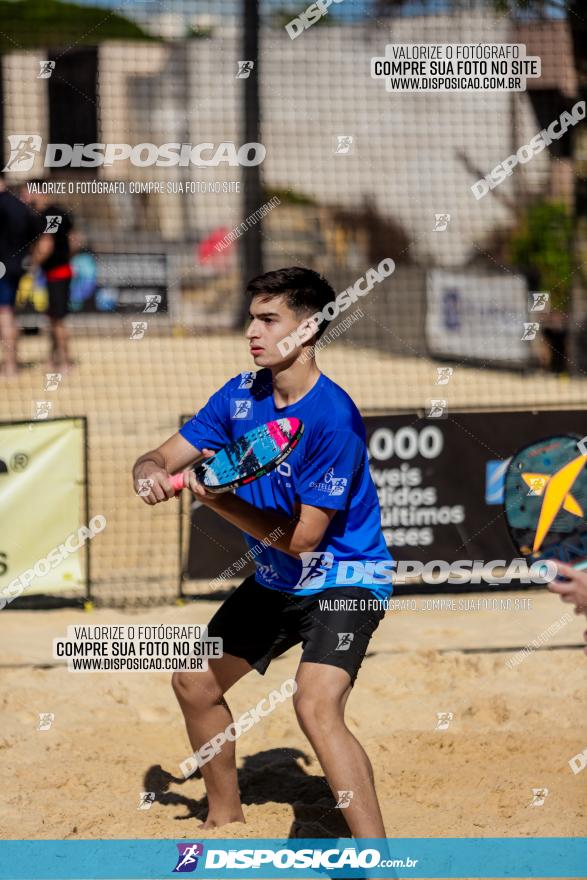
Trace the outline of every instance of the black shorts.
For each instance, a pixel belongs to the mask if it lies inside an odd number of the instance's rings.
[[[347,671],[353,685],[366,652],[370,639],[386,612],[371,590],[353,587],[330,588],[312,596],[298,596],[267,588],[257,583],[253,574],[245,580],[225,601],[208,624],[208,635],[223,638],[223,652],[242,658],[263,675],[272,660],[297,644],[302,643],[303,649],[301,660],[337,666]],[[327,607],[320,607],[320,602],[328,602]]]
[[[47,315],[54,319],[60,320],[64,319],[68,312],[69,308],[69,303],[71,282],[70,279],[47,281],[48,301]]]

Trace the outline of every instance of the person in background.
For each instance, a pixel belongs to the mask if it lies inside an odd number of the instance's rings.
[[[18,329],[14,313],[17,291],[20,279],[25,271],[23,263],[27,257],[37,263],[46,258],[51,246],[50,236],[44,234],[44,225],[35,213],[7,188],[1,171],[0,173],[0,339],[3,351],[3,362],[0,374],[3,378],[10,379],[16,377],[18,368],[17,359]]]
[[[70,290],[73,273],[70,260],[77,247],[73,216],[68,210],[51,201],[49,196],[41,192],[43,180],[32,180],[23,188],[21,196],[36,212],[43,224],[44,231],[51,244],[50,250],[40,263],[40,267],[46,278],[48,294],[48,303],[47,314],[50,320],[51,340],[51,352],[49,366],[56,371],[66,372],[74,365],[69,352],[69,336],[65,321],[69,308]],[[30,192],[33,184],[38,191]]]

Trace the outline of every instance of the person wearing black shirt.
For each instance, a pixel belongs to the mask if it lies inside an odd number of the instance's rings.
[[[57,371],[68,370],[73,364],[69,352],[69,339],[65,319],[68,312],[72,272],[70,261],[73,249],[73,230],[74,226],[72,214],[62,207],[50,202],[48,195],[40,192],[30,194],[29,201],[44,223],[44,230],[51,242],[52,246],[47,256],[40,262],[40,266],[46,277],[48,294],[48,303],[47,314],[50,320],[52,345],[50,366]]]
[[[37,261],[44,258],[47,252],[48,236],[43,235],[44,225],[35,214],[18,197],[8,190],[0,172],[0,338],[3,350],[2,377],[13,378],[17,373],[17,353],[18,329],[14,314],[14,309],[19,281],[24,273],[23,262],[28,256]]]

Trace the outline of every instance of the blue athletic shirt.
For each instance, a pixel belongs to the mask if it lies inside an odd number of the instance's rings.
[[[263,369],[256,372],[242,373],[231,379],[211,397],[202,409],[180,429],[180,434],[198,449],[208,448],[215,450],[235,440],[256,426],[279,418],[294,416],[304,423],[304,432],[296,447],[276,469],[253,482],[234,490],[238,496],[261,510],[294,516],[296,502],[337,511],[315,551],[302,554],[300,560],[243,532],[250,549],[255,548],[256,580],[263,586],[292,594],[311,595],[333,587],[354,586],[367,589],[380,599],[387,599],[392,591],[392,559],[382,535],[378,496],[369,471],[364,424],[356,405],[343,389],[323,374],[302,399],[279,409],[273,399],[271,371]]]

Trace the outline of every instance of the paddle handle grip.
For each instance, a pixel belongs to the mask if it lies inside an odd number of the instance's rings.
[[[181,472],[170,477],[170,481],[174,490],[178,493],[185,488],[184,474]],[[196,467],[194,470],[197,478],[201,480],[203,479],[203,471],[200,467]]]
[[[182,472],[177,474],[173,475],[170,479],[173,489],[177,492],[181,491],[184,487],[184,476]]]

